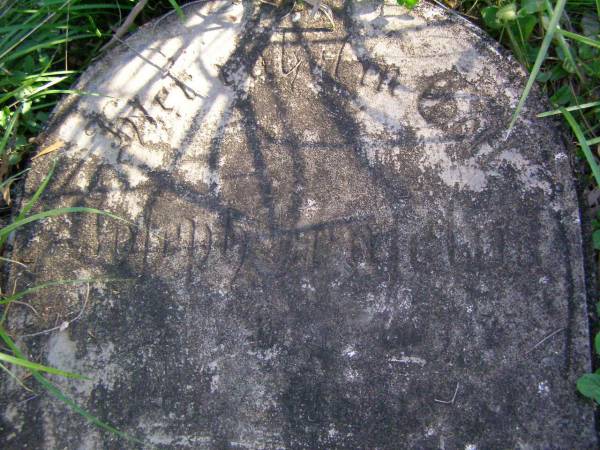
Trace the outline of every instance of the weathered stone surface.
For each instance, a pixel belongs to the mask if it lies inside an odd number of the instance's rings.
[[[92,376],[92,382],[56,382],[97,416],[159,448],[596,448],[592,408],[575,394],[574,380],[590,366],[578,210],[566,151],[555,125],[534,116],[547,105],[535,94],[512,136],[506,138],[504,130],[526,79],[522,69],[473,26],[426,3],[410,13],[396,5],[352,2],[336,10],[336,29],[332,31],[323,17],[315,21],[263,6],[219,1],[189,6],[185,25],[173,15],[142,29],[86,72],[77,88],[104,95],[66,99],[56,111],[44,143],[66,142],[42,207],[85,205],[116,212],[136,223],[133,227],[91,214],[54,218],[20,233],[15,243],[14,258],[29,262],[29,272],[15,267],[11,277],[22,287],[48,280],[115,277],[129,280],[84,286],[47,289],[30,300],[38,315],[17,304],[11,309],[10,326],[15,334],[34,334],[85,313],[65,330],[19,339],[19,344],[42,362]],[[30,394],[3,380],[3,448],[120,448],[133,445],[102,433],[46,395],[22,403]],[[26,182],[27,198],[52,165],[49,157],[36,160]]]

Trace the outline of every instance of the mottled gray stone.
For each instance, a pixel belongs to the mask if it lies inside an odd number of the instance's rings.
[[[534,448],[596,448],[593,409],[575,394],[574,382],[590,365],[579,216],[567,153],[556,124],[534,118],[548,104],[534,93],[511,136],[504,132],[526,78],[524,71],[477,28],[427,3],[410,12],[391,4],[349,2],[346,11],[338,4],[333,32],[324,18],[299,17],[265,6],[218,1],[189,6],[185,25],[173,15],[143,28],[84,74],[77,88],[104,95],[68,98],[58,107],[41,147],[63,140],[55,175],[40,208],[83,204],[114,212],[136,223],[130,226],[90,214],[49,219],[18,234],[13,257],[28,263],[29,272],[15,266],[11,276],[19,288],[50,280],[113,277],[127,280],[80,286],[50,288],[29,298],[39,315],[18,304],[11,309],[9,326],[15,335],[31,334],[71,320],[85,307],[82,317],[66,329],[17,340],[33,359],[92,377],[91,382],[55,380],[82,405],[120,429],[160,448],[443,448],[447,449]],[[119,448],[136,446],[99,431],[46,394],[22,403],[30,395],[5,378],[2,397],[3,448]],[[49,156],[35,160],[26,181],[26,199],[52,166]]]

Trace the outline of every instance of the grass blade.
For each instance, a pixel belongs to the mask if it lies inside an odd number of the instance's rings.
[[[176,0],[168,0],[170,4],[174,9],[182,22],[185,18],[185,16],[183,12],[183,11],[179,5]]]
[[[56,15],[56,13],[52,13],[47,16],[44,20],[40,22],[32,29],[0,54],[0,61],[11,51],[18,46],[23,42],[36,31]]]
[[[0,230],[0,238],[8,235],[15,230],[30,223],[42,220],[47,218],[59,216],[64,214],[75,213],[86,213],[102,215],[106,216],[130,225],[134,225],[131,222],[114,214],[93,208],[85,207],[64,207],[50,210],[35,214],[20,220],[17,220],[1,229]]]
[[[143,445],[146,445],[143,441],[117,429],[93,415],[81,407],[73,400],[67,396],[56,386],[36,371],[32,371],[31,373],[38,382],[52,395],[64,403],[91,423],[96,426],[124,439],[133,442]]]
[[[96,417],[79,406],[76,402],[66,395],[57,387],[36,370],[32,369],[29,371],[37,381],[52,395],[64,403],[91,423],[118,436],[130,441],[136,442],[143,445],[144,442],[117,429]],[[0,325],[0,337],[13,353],[19,358],[25,359],[19,349],[4,329]]]
[[[591,145],[600,144],[600,137],[596,137],[598,138],[592,138],[594,139],[587,140],[587,144],[591,146]]]
[[[584,44],[600,49],[600,41],[575,33],[564,30],[559,30],[559,33],[564,36],[577,41]]]
[[[37,202],[42,194],[45,190],[55,170],[56,166],[56,159],[48,173],[44,179],[40,184],[36,191],[30,200],[26,203],[17,217],[16,221],[23,219],[27,214],[33,207]],[[0,248],[2,243],[2,240],[0,240]]]
[[[596,184],[600,187],[600,168],[585,138],[584,134],[579,125],[571,113],[564,108],[561,108],[561,112],[569,124],[579,143],[582,149],[588,163],[592,171]]]
[[[6,148],[6,146],[9,140],[13,130],[18,120],[22,108],[20,106],[15,112],[12,117],[10,122],[5,131],[1,141],[0,142],[0,156],[4,155]]]
[[[26,265],[20,262],[9,258],[1,257],[0,256],[0,261],[2,261],[18,265],[25,268],[27,267]]]
[[[28,295],[49,287],[68,285],[74,285],[90,283],[101,283],[123,281],[129,281],[129,279],[117,278],[97,278],[95,279],[77,279],[53,281],[40,284],[3,298],[0,301],[0,305],[5,305],[18,300]]]
[[[0,189],[1,189],[15,181],[19,179],[19,177],[30,170],[30,168],[27,168],[11,176],[5,180],[0,183]]]
[[[547,32],[543,40],[527,83],[516,108],[514,112],[508,128],[509,132],[513,128],[516,121],[520,114],[522,109],[540,70],[542,64],[545,59],[547,52],[552,40],[565,6],[567,0],[558,0],[553,12]]]
[[[572,106],[565,108],[561,108],[549,111],[544,112],[537,115],[538,118],[542,118],[555,115],[562,114],[562,109],[566,109],[568,111],[576,111],[593,107],[600,106],[600,101],[593,101],[595,102],[590,102],[579,105]]]
[[[559,17],[559,22],[556,27],[556,39],[558,46],[562,49],[564,56],[568,61],[570,65],[573,69],[581,82],[584,83],[584,77],[574,57],[574,53],[568,43],[564,37],[561,33],[560,23],[560,19],[561,14]],[[549,0],[545,0],[545,4],[547,13],[551,15],[552,13],[552,6]],[[544,24],[544,21],[541,22]]]
[[[11,364],[20,366],[26,368],[30,370],[35,370],[61,376],[66,378],[70,378],[84,380],[90,380],[90,378],[77,374],[46,366],[30,361],[26,359],[14,357],[10,355],[0,352],[0,360]]]
[[[34,392],[24,384],[12,371],[2,364],[0,364],[0,369],[1,369],[7,373],[10,377],[14,379],[17,384],[18,384],[24,389],[30,392]]]

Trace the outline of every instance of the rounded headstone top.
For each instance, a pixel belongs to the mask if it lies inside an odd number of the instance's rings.
[[[578,208],[565,147],[554,123],[534,117],[547,104],[534,92],[510,136],[505,132],[527,74],[479,30],[465,20],[427,2],[410,11],[389,2],[334,2],[334,28],[324,16],[244,2],[206,1],[186,6],[184,22],[173,14],[145,26],[85,72],[76,88],[90,94],[66,98],[58,107],[44,137],[44,144],[64,143],[42,207],[90,206],[126,217],[128,225],[99,215],[69,215],[36,224],[15,238],[14,259],[32,261],[27,271],[14,270],[10,277],[21,286],[61,279],[99,279],[88,286],[44,290],[31,302],[38,314],[15,306],[8,320],[21,345],[45,363],[91,376],[91,382],[56,381],[85,408],[125,432],[159,448],[592,448],[595,440],[592,409],[574,395],[574,380],[590,367]],[[12,402],[2,408],[7,447],[100,448],[115,446],[116,437],[82,425],[85,421],[46,396],[19,404],[23,392],[8,380],[1,389]],[[26,183],[26,196],[32,194],[54,163],[49,157],[36,158]],[[51,333],[36,334],[66,321],[69,325]]]

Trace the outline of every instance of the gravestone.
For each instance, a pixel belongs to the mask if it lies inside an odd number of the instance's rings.
[[[334,3],[335,28],[324,17],[243,2],[216,1],[190,4],[184,23],[172,14],[142,28],[85,72],[76,88],[94,95],[70,96],[58,106],[39,148],[61,143],[61,151],[35,159],[27,178],[24,198],[29,198],[58,159],[55,172],[38,209],[85,205],[118,214],[129,223],[94,214],[73,214],[52,218],[18,232],[12,257],[28,265],[13,267],[10,280],[19,289],[52,280],[89,279],[95,282],[49,287],[27,298],[33,310],[17,303],[11,307],[8,326],[22,348],[34,360],[91,377],[87,382],[49,377],[89,412],[147,444],[139,445],[99,430],[47,394],[33,396],[8,378],[2,379],[3,448],[378,448],[596,448],[592,406],[575,394],[575,379],[591,367],[578,207],[567,152],[556,123],[534,117],[549,106],[535,91],[511,135],[505,130],[526,80],[526,72],[487,36],[463,19],[425,2],[410,12],[389,2]]]

